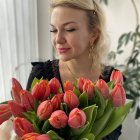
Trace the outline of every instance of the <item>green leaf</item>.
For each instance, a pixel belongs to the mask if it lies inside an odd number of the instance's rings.
[[[125,41],[125,39],[127,35],[128,34],[122,34],[119,39],[118,41],[118,45],[117,50],[119,50],[121,48]]]
[[[64,139],[60,137],[57,133],[52,130],[48,131],[47,133],[51,140],[64,140]]]
[[[140,108],[138,106],[137,108],[135,116],[135,119],[138,119],[140,116]]]
[[[68,108],[66,103],[61,103],[60,106],[61,111],[62,109],[67,115],[68,113]]]
[[[111,81],[107,83],[110,90],[111,88],[111,91],[114,87],[114,85],[115,81]]]
[[[133,102],[134,101],[129,101],[129,102],[124,105],[125,106],[114,108],[114,109],[105,128],[104,129],[96,138],[97,140],[102,138],[109,134],[110,133],[114,130],[120,125],[121,125],[125,118],[127,114],[128,114]]]
[[[23,112],[23,114],[27,120],[28,120],[32,123],[36,122],[37,123],[38,122],[38,118],[35,112],[33,111],[26,111],[28,112]]]
[[[35,77],[32,82],[31,87],[31,92],[36,83],[39,83],[40,80]]]
[[[88,133],[79,140],[94,140],[95,138],[94,134],[92,133]]]
[[[121,54],[125,51],[122,50],[119,50],[118,49],[117,54]]]
[[[76,136],[80,136],[84,131],[85,133],[85,129],[86,131],[89,127],[90,123],[87,121],[85,125],[83,127],[75,129],[77,128],[73,129],[75,128],[72,128],[70,130],[70,134],[71,132],[70,136],[73,136],[71,137]]]
[[[94,122],[92,129],[92,131],[91,132],[96,136],[104,129],[107,123],[108,122],[113,110],[112,104],[111,101],[108,101],[108,102],[103,115],[101,118]]]
[[[8,104],[8,101],[4,101],[6,102],[1,102],[0,104]]]
[[[74,87],[73,91],[76,96],[79,97],[81,94],[78,88]]]
[[[38,126],[35,121],[32,121],[33,127],[34,127],[34,131],[38,133],[41,133],[41,131],[39,127]]]
[[[39,101],[35,100],[34,105],[34,109],[36,113],[37,111],[37,109],[39,105]]]
[[[80,101],[79,107],[82,108],[88,106],[88,97],[86,93],[84,91],[79,97],[79,103]]]
[[[42,131],[45,133],[50,130],[51,125],[50,124],[48,120],[46,120],[43,125],[42,127]]]
[[[98,100],[97,105],[98,106],[97,115],[96,119],[99,119],[103,114],[106,106],[106,102],[104,98],[96,86],[95,88],[95,92]]]
[[[136,30],[137,34],[139,31],[139,29],[140,25],[137,25]]]
[[[100,0],[100,2],[104,2],[105,5],[108,5],[108,0]]]
[[[96,112],[98,107],[96,105],[93,105],[83,108],[83,112],[84,111],[86,115],[86,119],[90,124],[92,121],[93,116],[95,116],[96,118],[96,113],[98,112]]]

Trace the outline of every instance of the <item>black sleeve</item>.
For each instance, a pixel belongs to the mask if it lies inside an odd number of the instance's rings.
[[[118,139],[121,134],[122,125],[120,126],[108,135],[101,140],[118,140]]]
[[[32,68],[31,72],[29,76],[26,88],[28,90],[30,90],[32,82],[35,77],[39,79],[41,79],[41,78],[50,80],[51,79],[54,77],[53,74],[51,61],[49,60],[45,62],[33,62],[31,63],[33,67]]]

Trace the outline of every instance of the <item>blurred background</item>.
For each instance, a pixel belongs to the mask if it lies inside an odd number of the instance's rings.
[[[31,62],[36,61],[45,61],[49,59],[53,59],[53,50],[50,41],[49,22],[50,24],[49,5],[49,0],[0,0],[0,103],[11,99],[11,93],[10,95],[11,85],[11,78],[13,77],[17,78],[25,89],[26,87],[27,80],[31,69]],[[131,111],[128,116],[124,122],[123,127],[123,133],[119,140],[140,140],[140,75],[140,12],[140,0],[98,0],[102,5],[105,11],[106,16],[107,20],[107,29],[110,36],[111,43],[109,57],[109,64],[114,66],[122,70],[125,76],[128,80],[126,82],[125,87],[127,91],[127,97],[134,100],[134,105]]]

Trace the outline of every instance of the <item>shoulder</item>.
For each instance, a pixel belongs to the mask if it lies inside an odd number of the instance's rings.
[[[27,86],[26,88],[29,90],[31,86],[31,84],[33,80],[35,77],[39,79],[44,78],[42,79],[47,79],[49,80],[53,78],[54,76],[53,68],[57,60],[54,60],[50,61],[52,60],[48,60],[44,62],[31,62],[32,66],[32,69],[28,79]]]
[[[48,73],[52,73],[52,65],[50,60],[43,62],[31,62],[32,66],[31,75],[35,77],[39,78],[43,77],[45,80],[46,76],[44,76]]]
[[[113,70],[117,70],[112,66],[103,66],[102,73],[101,71],[100,79],[102,79],[106,81],[107,82],[109,82],[111,74]]]
[[[57,59],[55,60],[48,60],[44,62],[33,62],[31,63],[33,67],[32,66],[32,71],[30,72],[34,75],[35,75],[40,78],[43,76],[44,80],[46,78],[51,79],[54,75],[52,74],[55,74],[55,71],[58,70],[58,66],[59,68],[58,64],[58,60]]]

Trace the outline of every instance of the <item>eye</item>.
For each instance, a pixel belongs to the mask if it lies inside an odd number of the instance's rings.
[[[57,32],[57,30],[55,29],[50,29],[50,32]]]
[[[72,32],[73,32],[77,29],[71,28],[73,29],[68,29],[65,31]]]

